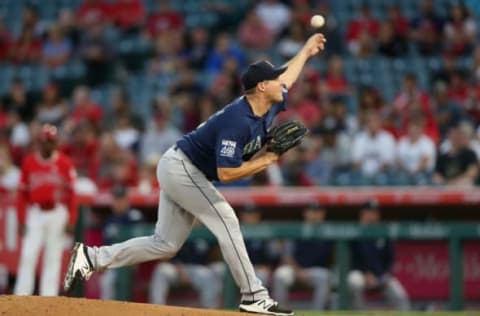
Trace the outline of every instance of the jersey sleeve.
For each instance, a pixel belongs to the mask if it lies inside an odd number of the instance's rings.
[[[230,122],[229,126],[224,126],[219,132],[217,137],[215,150],[216,156],[217,167],[233,168],[238,167],[243,163],[243,149],[248,139],[250,131],[249,126],[243,123],[243,126]]]

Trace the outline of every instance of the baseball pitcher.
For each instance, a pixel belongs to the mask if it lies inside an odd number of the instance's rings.
[[[311,35],[297,54],[284,67],[276,68],[267,61],[260,61],[250,65],[241,78],[246,94],[238,98],[204,122],[197,129],[183,137],[161,157],[157,169],[157,177],[161,186],[158,216],[154,235],[136,238],[117,244],[101,247],[88,247],[79,242],[75,245],[64,283],[64,289],[68,291],[76,279],[88,279],[94,271],[130,265],[150,260],[171,258],[175,255],[190,233],[195,217],[204,224],[217,238],[224,258],[241,292],[240,311],[273,315],[293,315],[292,311],[280,309],[255,274],[254,269],[249,259],[235,212],[211,181],[229,182],[255,174],[278,160],[280,155],[300,142],[307,130],[300,122],[292,122],[270,129],[275,116],[286,108],[287,92],[297,79],[308,59],[323,50],[326,41],[322,33]]]
[[[66,156],[57,150],[57,128],[49,124],[42,126],[39,137],[39,150],[25,157],[21,170],[21,176],[17,202],[17,211],[23,239],[21,255],[16,284],[14,290],[15,295],[32,295],[34,289],[35,269],[41,249],[44,245],[44,252],[39,294],[46,296],[54,296],[58,295],[60,275],[61,256],[64,244],[65,232],[72,233],[77,217],[77,208],[74,190],[74,183],[76,176],[72,161]]]

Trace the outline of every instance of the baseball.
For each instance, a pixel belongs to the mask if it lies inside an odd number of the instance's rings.
[[[311,26],[315,28],[319,28],[323,26],[325,23],[325,18],[321,15],[313,15],[310,22]]]

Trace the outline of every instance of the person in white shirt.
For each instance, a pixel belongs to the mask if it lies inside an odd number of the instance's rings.
[[[169,114],[165,111],[159,110],[154,116],[147,128],[146,132],[142,135],[141,140],[140,155],[143,162],[147,161],[147,158],[153,154],[161,155],[177,141],[182,135],[175,127],[169,124],[170,118]]]
[[[357,184],[385,185],[388,184],[388,174],[393,167],[395,156],[395,140],[391,134],[382,129],[380,118],[376,112],[367,113],[366,124],[366,130],[358,134],[354,137],[352,150],[353,166],[354,170],[359,172],[359,179],[353,179],[354,182],[361,181]]]
[[[255,8],[256,13],[267,27],[276,35],[282,32],[285,28],[291,21],[291,12],[288,6],[282,3],[277,0],[262,0]]]
[[[408,131],[407,135],[401,138],[398,144],[396,155],[398,166],[401,172],[400,176],[402,179],[404,184],[416,185],[423,184],[429,184],[435,163],[436,153],[435,145],[431,138],[423,133],[423,122],[422,118],[411,119],[408,127]]]

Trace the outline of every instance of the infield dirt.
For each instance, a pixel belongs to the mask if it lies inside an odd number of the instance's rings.
[[[108,301],[80,298],[58,297],[22,296],[6,295],[0,296],[0,316],[101,316],[205,316],[209,315],[216,316],[231,316],[252,315],[231,311],[213,310],[146,304],[114,301]]]

